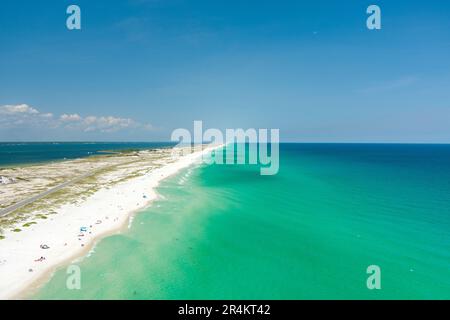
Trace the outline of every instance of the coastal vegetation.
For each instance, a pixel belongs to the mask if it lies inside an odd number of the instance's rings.
[[[67,204],[79,205],[101,189],[111,187],[116,184],[144,175],[166,163],[171,161],[171,148],[166,148],[142,150],[131,149],[114,152],[107,151],[103,154],[90,156],[85,158],[63,161],[56,161],[43,164],[30,165],[1,168],[3,176],[14,178],[14,183],[2,185],[0,196],[0,232],[3,238],[6,230],[17,232],[19,226],[27,228],[37,223],[41,220],[51,219],[51,215],[57,214],[57,208]],[[10,213],[2,215],[1,211],[25,199],[34,197],[60,185],[75,180],[64,187],[45,196],[20,207]]]

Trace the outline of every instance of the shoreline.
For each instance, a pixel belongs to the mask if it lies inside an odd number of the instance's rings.
[[[128,217],[119,225],[113,228],[95,236],[80,252],[72,254],[73,256],[52,266],[45,272],[31,283],[25,288],[7,299],[14,300],[32,300],[33,296],[47,283],[51,280],[54,274],[60,269],[71,264],[74,264],[78,262],[82,262],[97,245],[102,240],[113,235],[120,234],[128,229],[129,223],[134,216],[152,205],[153,201],[158,199],[156,198],[149,201],[148,205],[144,208],[138,209],[128,213]]]
[[[155,189],[161,181],[200,161],[204,155],[221,146],[206,146],[201,150],[182,156],[177,159],[141,176],[99,190],[80,204],[64,204],[56,210],[58,214],[52,218],[38,223],[25,232],[17,233],[9,232],[6,238],[0,241],[0,299],[28,299],[50,280],[56,270],[86,256],[105,237],[122,232],[129,224],[133,216],[151,205],[159,197]],[[40,248],[41,245],[48,245],[49,249]],[[38,261],[40,257],[46,258]]]

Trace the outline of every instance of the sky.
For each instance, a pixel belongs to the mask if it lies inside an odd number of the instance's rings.
[[[317,0],[313,1],[197,0],[130,0],[116,1],[94,0],[44,0],[40,1],[2,0],[0,7],[0,141],[169,141],[171,133],[176,128],[192,129],[194,120],[202,120],[204,128],[278,128],[282,142],[450,142],[450,5],[448,1]],[[366,27],[367,7],[376,3],[381,9],[382,30],[370,30]],[[67,6],[77,4],[81,10],[81,30],[67,30]]]

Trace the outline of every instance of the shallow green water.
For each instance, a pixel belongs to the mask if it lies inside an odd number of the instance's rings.
[[[127,232],[106,238],[97,245],[94,253],[80,262],[82,290],[67,290],[65,270],[59,270],[52,279],[34,298],[51,299],[312,299],[319,298],[332,299],[450,298],[450,146],[396,145],[372,145],[282,144],[280,152],[280,173],[274,176],[260,176],[258,166],[228,165],[203,166],[186,170],[162,184],[158,191],[165,197],[144,212],[138,214]],[[368,290],[366,267],[373,264],[381,267],[381,290]]]

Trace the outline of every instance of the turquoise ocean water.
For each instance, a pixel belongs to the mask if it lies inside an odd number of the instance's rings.
[[[102,240],[95,248],[95,252],[78,263],[81,268],[81,290],[67,290],[65,268],[58,270],[53,277],[33,298],[50,299],[347,299],[413,299],[450,298],[450,145],[320,144],[281,144],[280,149],[280,172],[274,176],[261,176],[257,165],[201,165],[187,169],[163,182],[157,191],[163,196],[149,208],[135,216],[130,229]],[[381,290],[368,290],[366,267],[375,264],[381,268]]]

